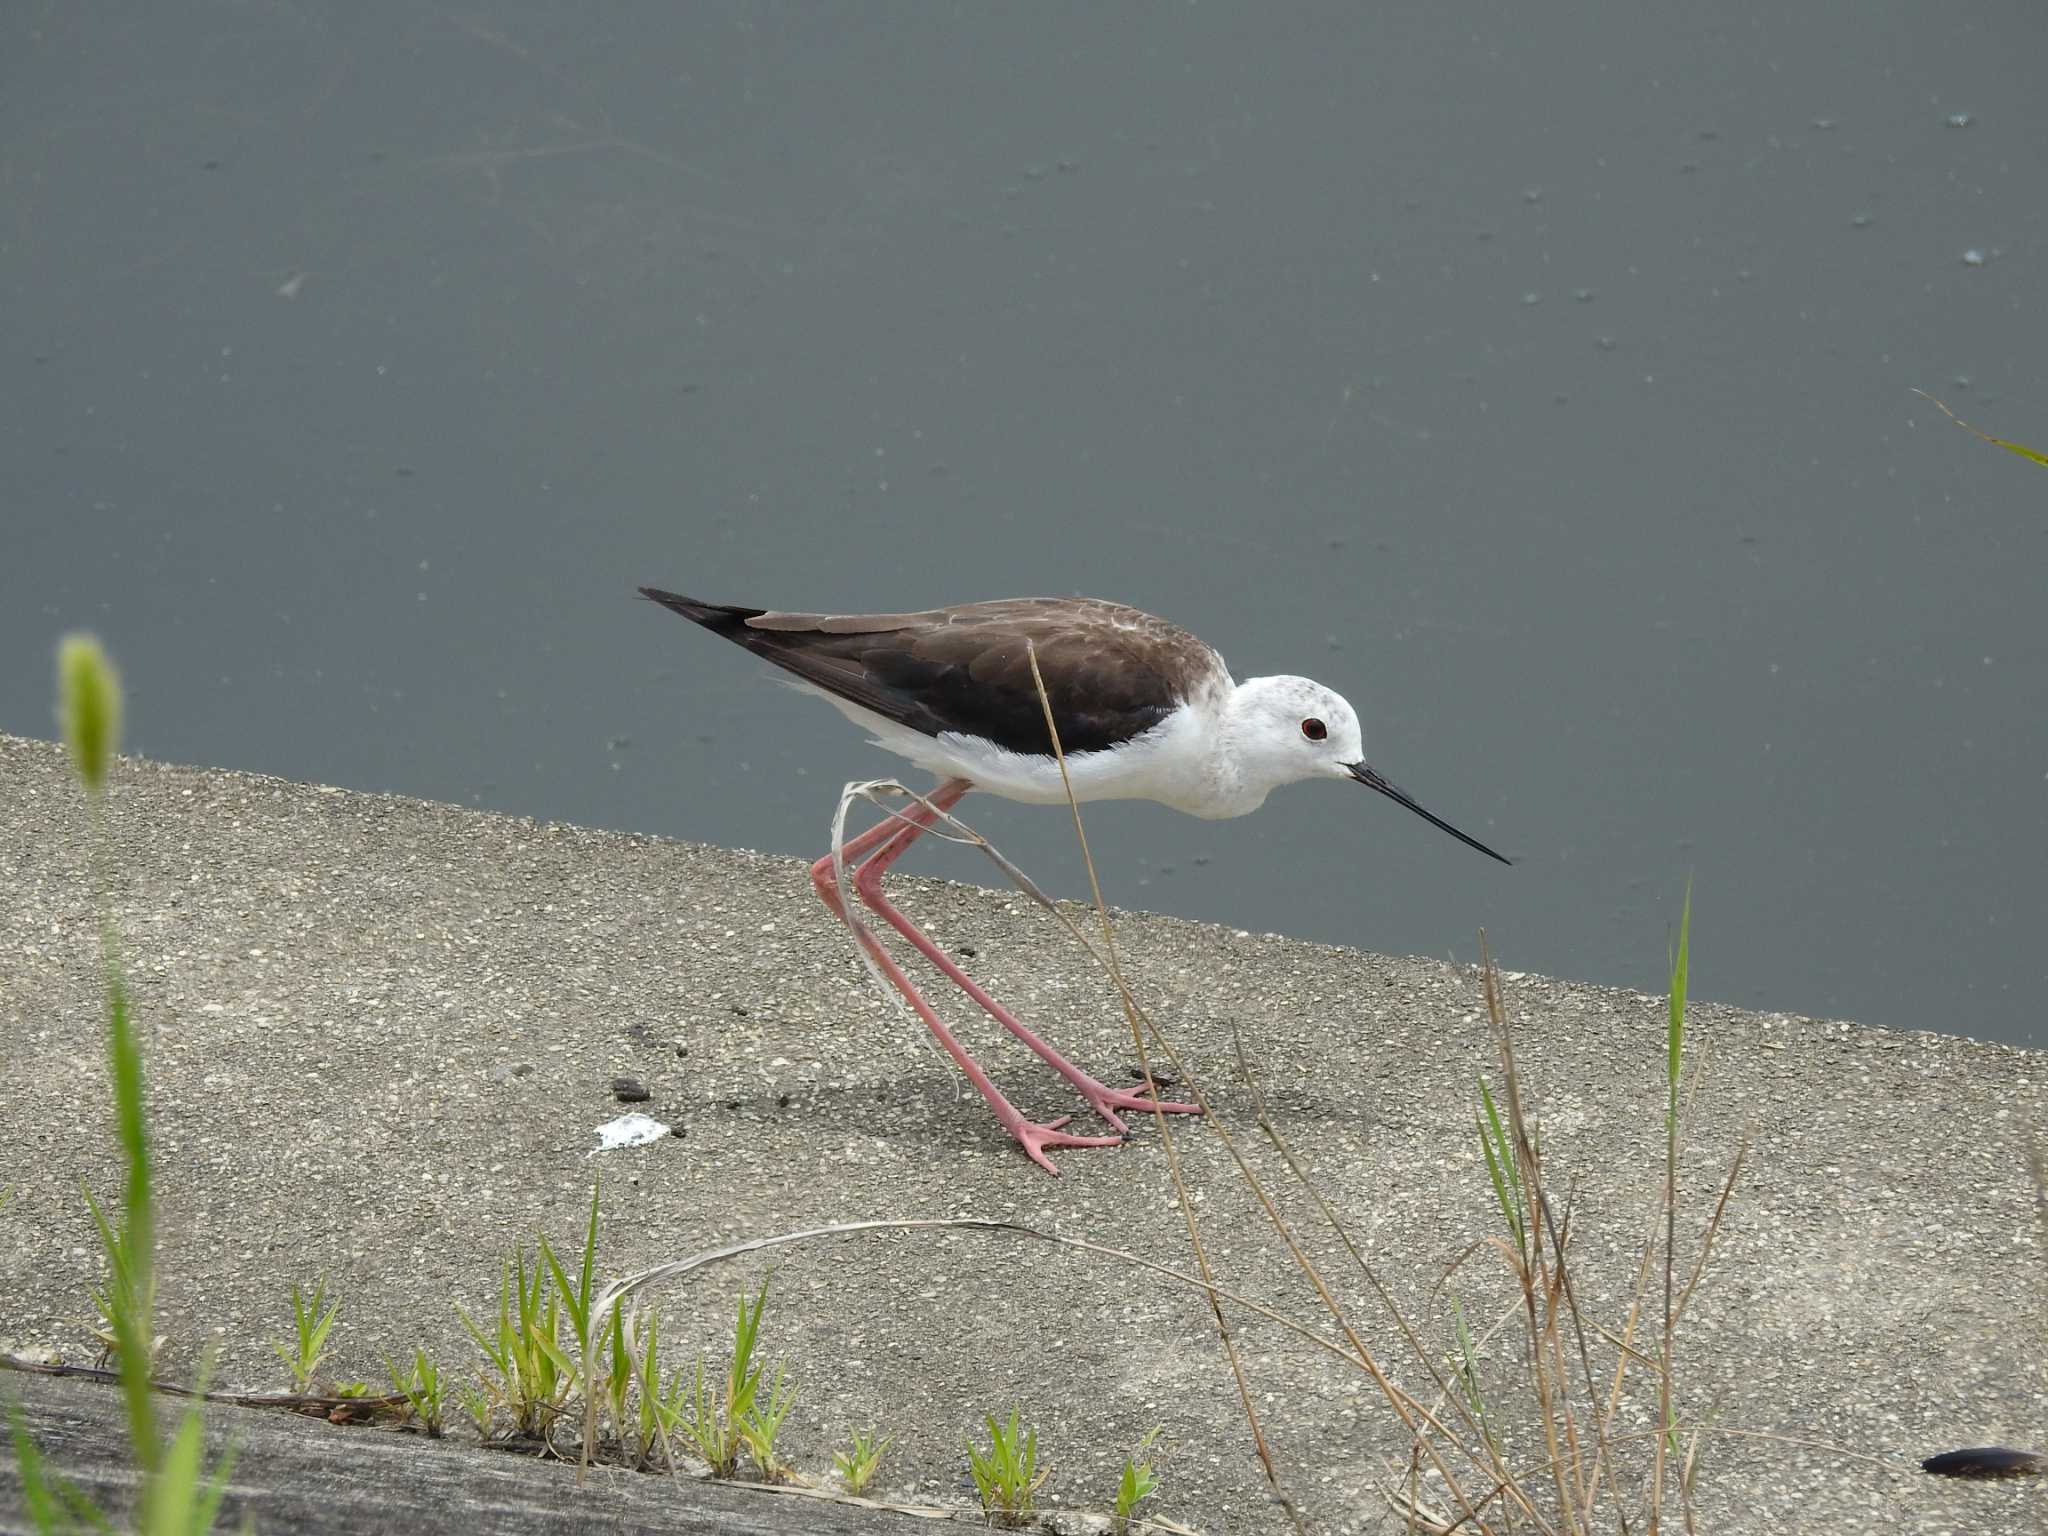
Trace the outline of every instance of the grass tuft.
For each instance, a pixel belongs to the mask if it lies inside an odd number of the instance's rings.
[[[325,1276],[316,1281],[315,1293],[308,1300],[297,1281],[292,1286],[292,1300],[296,1337],[296,1348],[289,1348],[283,1343],[273,1342],[272,1348],[290,1371],[295,1392],[307,1393],[312,1390],[315,1373],[328,1356],[325,1341],[338,1313],[340,1301],[337,1297],[321,1309],[326,1300]]]
[[[775,1455],[775,1439],[796,1395],[780,1365],[764,1397],[765,1365],[756,1361],[761,1321],[769,1282],[764,1278],[750,1308],[744,1292],[739,1298],[732,1350],[728,1357],[722,1392],[707,1390],[703,1359],[698,1359],[683,1429],[718,1478],[734,1477],[743,1453],[752,1461],[762,1480],[777,1481],[786,1471]]]
[[[448,1384],[438,1365],[417,1346],[411,1367],[402,1369],[395,1361],[387,1360],[387,1369],[394,1393],[405,1398],[407,1405],[407,1422],[429,1438],[440,1438],[444,1432],[446,1399]]]
[[[582,1463],[604,1459],[646,1469],[660,1456],[674,1468],[673,1438],[694,1444],[717,1477],[734,1477],[746,1461],[763,1481],[782,1481],[790,1472],[776,1451],[778,1437],[797,1395],[784,1367],[767,1368],[758,1350],[768,1282],[751,1299],[742,1293],[723,1382],[709,1380],[701,1357],[692,1376],[679,1369],[663,1374],[658,1318],[626,1304],[631,1287],[597,1281],[596,1263],[601,1191],[594,1187],[580,1255],[573,1270],[542,1234],[537,1261],[530,1265],[522,1248],[505,1267],[495,1325],[482,1324],[458,1306],[458,1316],[485,1358],[476,1387],[463,1387],[454,1397],[487,1442],[530,1440],[551,1448],[553,1427],[580,1406]],[[448,1391],[416,1368],[412,1379],[393,1368],[393,1384],[425,1421],[424,1397]]]
[[[458,1316],[485,1356],[491,1373],[479,1373],[487,1410],[478,1421],[488,1440],[497,1408],[509,1414],[518,1437],[547,1439],[572,1383],[573,1368],[559,1342],[559,1305],[549,1286],[547,1265],[535,1263],[530,1276],[523,1247],[504,1266],[496,1327],[488,1335],[459,1304]]]
[[[683,1371],[677,1367],[664,1383],[660,1364],[658,1315],[649,1311],[644,1326],[634,1332],[633,1325],[616,1321],[629,1315],[622,1301],[612,1302],[609,1314],[614,1318],[614,1337],[622,1352],[632,1355],[632,1341],[624,1337],[630,1332],[637,1341],[638,1353],[631,1368],[638,1383],[635,1424],[637,1432],[636,1464],[644,1467],[652,1464],[654,1451],[658,1445],[670,1461],[669,1440],[682,1430],[689,1394]]]
[[[543,1233],[538,1239],[540,1252],[578,1347],[578,1359],[572,1367],[554,1349],[554,1327],[549,1326],[547,1347],[554,1355],[553,1363],[573,1377],[581,1392],[584,1408],[582,1444],[583,1461],[586,1466],[597,1450],[597,1411],[603,1389],[594,1377],[603,1351],[603,1327],[593,1325],[593,1276],[599,1217],[601,1186],[594,1184],[579,1273],[573,1286]]]
[[[850,1432],[848,1447],[833,1453],[834,1468],[851,1494],[858,1496],[863,1495],[878,1473],[883,1456],[893,1442],[893,1437],[877,1437],[873,1430],[866,1433],[856,1430]]]
[[[1143,1437],[1136,1449],[1123,1463],[1113,1510],[1113,1530],[1120,1536],[1128,1531],[1137,1506],[1156,1492],[1160,1482],[1150,1458],[1151,1449],[1161,1433],[1161,1427],[1156,1427]]]
[[[970,1469],[985,1515],[997,1526],[1016,1527],[1027,1523],[1035,1514],[1033,1496],[1049,1475],[1050,1468],[1038,1469],[1035,1427],[1020,1430],[1018,1410],[1012,1409],[1006,1426],[997,1422],[992,1414],[985,1417],[990,1443],[985,1452],[969,1441],[967,1447]]]
[[[1710,1256],[1747,1148],[1740,1144],[1689,1257],[1680,1253],[1680,1173],[1690,1087],[1686,1009],[1690,962],[1690,889],[1673,946],[1664,1039],[1663,1165],[1653,1176],[1654,1222],[1644,1241],[1624,1316],[1610,1327],[1588,1316],[1580,1297],[1569,1196],[1561,1207],[1534,1126],[1534,1107],[1516,1055],[1499,973],[1481,935],[1484,994],[1500,1069],[1498,1093],[1482,1078],[1474,1123],[1503,1230],[1474,1248],[1500,1255],[1512,1283],[1514,1306],[1492,1327],[1475,1336],[1455,1291],[1448,1300],[1453,1348],[1447,1375],[1426,1359],[1442,1393],[1434,1408],[1404,1397],[1389,1397],[1415,1436],[1408,1481],[1389,1501],[1419,1529],[1491,1533],[1533,1528],[1575,1533],[1661,1528],[1674,1501],[1690,1530],[1702,1423],[1681,1416],[1675,1358],[1679,1328]],[[1513,1323],[1515,1372],[1529,1387],[1528,1402],[1488,1401],[1483,1387],[1489,1342]],[[1418,1474],[1426,1465],[1438,1478],[1438,1495],[1424,1498]],[[1647,1420],[1647,1431],[1621,1426]]]
[[[458,1394],[458,1402],[476,1430],[480,1439],[488,1443],[491,1438],[495,1414],[494,1399],[487,1390],[480,1386],[464,1384]]]

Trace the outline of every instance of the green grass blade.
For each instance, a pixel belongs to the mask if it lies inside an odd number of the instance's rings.
[[[197,1536],[202,1536],[211,1530],[216,1520],[235,1465],[236,1453],[235,1447],[230,1445],[223,1453],[209,1474],[195,1510],[190,1530]]]
[[[2048,468],[2048,454],[2013,441],[1999,438],[1972,425],[1958,416],[1941,400],[1925,391],[1914,389],[1916,393],[1932,402],[1953,422],[1981,440]]]
[[[750,1311],[744,1291],[740,1294],[733,1349],[727,1377],[726,1419],[731,1437],[737,1441],[742,1423],[753,1411],[760,1385],[763,1367],[753,1363],[769,1282],[765,1276]]]
[[[316,1291],[304,1317],[299,1322],[305,1356],[309,1360],[316,1359],[322,1353],[325,1340],[333,1325],[340,1305],[338,1298],[328,1305],[323,1316],[321,1310],[325,1289],[325,1277],[321,1276],[316,1285]]]
[[[108,1254],[122,1274],[110,1293],[120,1373],[133,1448],[145,1477],[155,1472],[162,1457],[148,1376],[153,1304],[153,1192],[143,1104],[143,1072],[140,1051],[131,1026],[125,984],[117,956],[110,922],[102,921],[108,975],[109,1041],[118,1141],[128,1168],[122,1225]],[[105,1219],[99,1218],[103,1234],[109,1230]]]
[[[1474,1344],[1462,1306],[1461,1299],[1454,1292],[1450,1298],[1456,1339],[1460,1355],[1460,1363],[1457,1374],[1482,1439],[1491,1447],[1498,1448],[1493,1428],[1489,1422]]]
[[[88,1185],[81,1184],[81,1193],[93,1219],[110,1267],[109,1285],[106,1294],[95,1290],[95,1298],[103,1304],[101,1309],[111,1321],[114,1296],[126,1288],[128,1281],[127,1255],[124,1244]]]
[[[539,1359],[552,1369],[545,1372],[535,1372],[541,1387],[539,1395],[544,1399],[553,1396],[553,1387],[557,1379],[575,1376],[575,1366],[560,1345],[554,1330],[536,1331],[530,1338]]]
[[[594,1182],[581,1268],[579,1294],[587,1315],[591,1290],[598,1231],[601,1187],[601,1181]]]
[[[205,1527],[195,1525],[203,1457],[203,1419],[196,1407],[184,1414],[158,1473],[146,1489],[141,1524],[142,1536],[182,1536]]]
[[[503,1375],[508,1373],[510,1363],[486,1337],[464,1308],[458,1304],[456,1308],[459,1318],[488,1361]]]
[[[756,1344],[769,1281],[764,1277],[750,1314],[746,1296],[742,1293],[739,1300],[733,1359],[735,1375],[745,1376]]]
[[[1516,1242],[1518,1251],[1526,1255],[1527,1247],[1522,1216],[1523,1200],[1517,1160],[1487,1083],[1482,1076],[1479,1083],[1484,1119],[1476,1122],[1490,1177],[1505,1224]]]
[[[196,1405],[183,1416],[158,1476],[146,1487],[140,1528],[145,1536],[206,1536],[217,1519],[235,1460],[234,1448],[226,1449],[210,1472],[204,1466],[204,1421],[202,1412]]]
[[[501,1377],[509,1381],[513,1370],[510,1342],[512,1337],[510,1292],[511,1284],[511,1266],[509,1262],[504,1265],[501,1289],[497,1341],[494,1345],[467,1311],[459,1303],[454,1307],[463,1324],[482,1352]]]
[[[643,1454],[649,1453],[657,1437],[657,1427],[664,1430],[668,1427],[663,1413],[664,1403],[658,1356],[658,1314],[649,1311],[643,1351],[635,1370],[639,1384],[637,1421],[639,1425]]]
[[[1689,962],[1689,933],[1691,882],[1689,878],[1684,899],[1675,957],[1673,962],[1669,992],[1669,1021],[1667,1031],[1667,1112],[1669,1129],[1675,1134],[1681,1072]]]
[[[616,1430],[623,1439],[625,1427],[622,1421],[625,1400],[634,1372],[634,1364],[627,1344],[622,1303],[615,1303],[610,1310],[600,1342],[600,1354],[605,1354],[607,1341],[609,1345],[608,1385]]]
[[[513,1276],[515,1298],[518,1304],[519,1333],[523,1336],[531,1332],[539,1321],[545,1276],[541,1266],[536,1264],[530,1287],[523,1249],[516,1252]]]
[[[541,1257],[553,1277],[557,1293],[568,1316],[580,1348],[587,1352],[589,1340],[589,1311],[587,1294],[580,1294],[571,1287],[564,1271],[546,1238],[543,1234],[539,1239]]]
[[[52,1533],[67,1529],[71,1523],[60,1509],[56,1493],[45,1475],[41,1455],[28,1433],[24,1417],[18,1404],[10,1404],[10,1415],[13,1442],[24,1507],[35,1530],[41,1533]]]

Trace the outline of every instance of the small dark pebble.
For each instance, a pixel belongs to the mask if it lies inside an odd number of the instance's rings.
[[[675,1054],[680,1059],[688,1058],[689,1053],[689,1048],[686,1044],[678,1042],[675,1046]]]
[[[791,1105],[791,1095],[785,1093],[778,1096],[778,1107],[786,1109]]]
[[[1942,1476],[1976,1479],[1994,1479],[2041,1475],[2048,1470],[2048,1458],[2039,1453],[1996,1447],[1974,1447],[1950,1451],[1924,1459],[1921,1464],[1926,1472]]]
[[[730,1111],[737,1111],[740,1107],[740,1101],[737,1099],[730,1099],[725,1102],[724,1107]]]
[[[623,1076],[611,1079],[611,1090],[619,1103],[634,1103],[648,1101],[652,1096],[650,1091],[639,1079]]]
[[[1177,1079],[1169,1074],[1156,1069],[1151,1073],[1153,1081],[1162,1086],[1173,1086],[1177,1084]],[[1134,1081],[1143,1082],[1146,1075],[1142,1067],[1131,1067],[1128,1074]]]
[[[733,1015],[740,1017],[748,1017],[750,1011],[747,1007],[740,1005],[731,1005],[730,1010]]]
[[[977,950],[972,946],[962,945],[958,947],[956,952],[963,957],[970,959],[976,958],[977,954]]]

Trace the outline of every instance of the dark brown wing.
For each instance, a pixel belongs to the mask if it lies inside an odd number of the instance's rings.
[[[1017,753],[1049,755],[1051,748],[1028,659],[1026,640],[1034,647],[1065,751],[1074,753],[1105,749],[1151,729],[1196,691],[1228,676],[1219,657],[1187,631],[1139,610],[1093,599],[1007,599],[919,613],[845,616],[787,613],[703,602],[651,588],[643,594],[833,694],[929,736],[950,731],[979,736]]]

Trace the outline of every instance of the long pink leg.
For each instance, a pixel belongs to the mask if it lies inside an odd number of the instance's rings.
[[[863,903],[887,921],[987,1013],[1065,1077],[1104,1121],[1125,1135],[1129,1129],[1116,1110],[1201,1113],[1199,1105],[1171,1102],[1156,1102],[1152,1097],[1111,1088],[1067,1060],[988,994],[880,892],[881,876],[933,819],[932,813],[916,806],[903,817],[910,825],[894,840],[879,848],[857,868],[853,884]],[[928,797],[939,810],[949,810],[967,790],[967,783],[952,779]],[[948,797],[947,791],[957,784],[960,788]]]
[[[1058,1171],[1043,1150],[1048,1147],[1086,1147],[1118,1144],[1120,1137],[1079,1137],[1060,1130],[1070,1116],[1042,1125],[1029,1121],[1006,1098],[975,1060],[968,1054],[895,962],[872,935],[859,935],[871,958],[907,1001],[996,1114],[1000,1123],[1032,1160],[1056,1176]],[[876,849],[875,857],[888,856],[891,862],[925,829],[931,815],[920,806],[900,819],[893,817],[842,846],[841,860]],[[811,877],[822,901],[844,921],[846,916],[834,877],[831,853],[812,864]],[[948,780],[929,797],[941,809],[950,808],[968,789],[966,780]]]

